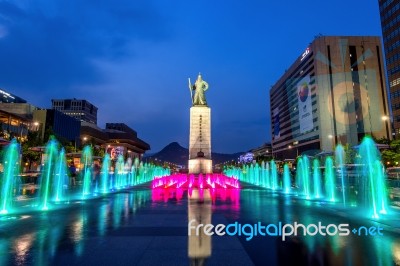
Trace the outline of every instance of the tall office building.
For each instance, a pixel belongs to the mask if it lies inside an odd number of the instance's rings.
[[[390,93],[390,98],[393,117],[394,134],[398,137],[400,136],[400,0],[379,0],[379,5],[381,21],[383,41],[385,50],[386,62]]]
[[[312,42],[270,90],[270,100],[272,143],[274,156],[281,159],[294,158],[305,151],[314,154],[325,151],[331,151],[336,144],[340,143],[355,146],[366,135],[371,135],[377,138],[391,138],[391,132],[388,109],[381,45],[379,37],[333,37],[321,36]]]
[[[52,109],[58,110],[81,121],[89,122],[90,123],[97,124],[97,114],[98,108],[86,100],[77,99],[52,99]]]

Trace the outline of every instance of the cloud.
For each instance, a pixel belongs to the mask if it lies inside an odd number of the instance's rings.
[[[7,36],[8,32],[7,28],[5,26],[1,25],[0,26],[0,38],[5,38],[3,37]]]
[[[39,89],[43,92],[51,90],[60,90],[67,89],[75,85],[95,84],[105,82],[103,74],[96,64],[95,60],[102,60],[117,61],[132,57],[137,51],[130,50],[130,45],[137,41],[159,42],[168,38],[165,21],[160,13],[147,1],[138,4],[137,1],[120,0],[118,4],[104,0],[96,1],[92,0],[86,1],[75,0],[65,1],[46,1],[42,0],[29,4],[19,4],[19,2],[0,1],[0,56],[1,60],[0,69],[0,87],[5,86],[35,89]]]

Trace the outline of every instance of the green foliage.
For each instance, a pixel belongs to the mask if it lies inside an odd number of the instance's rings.
[[[389,143],[388,144],[390,145],[390,149],[385,150],[381,152],[382,160],[387,167],[394,166],[400,166],[400,140],[396,139],[397,140],[393,140]]]
[[[255,159],[257,163],[261,163],[263,161],[272,161],[270,160],[275,159],[271,156],[261,155],[263,156],[257,156]]]
[[[398,165],[398,164],[400,161],[400,153],[396,152],[392,150],[385,150],[380,154],[382,155],[382,159],[385,165],[392,166],[390,165]],[[397,161],[397,164],[396,163]]]
[[[22,155],[22,159],[23,163],[28,163],[28,164],[30,168],[31,163],[34,162],[38,162],[40,159],[40,152],[31,150],[32,147],[43,146],[44,144],[40,138],[39,136],[39,132],[37,131],[29,131],[27,136],[27,140],[21,144]]]
[[[390,148],[395,151],[398,152],[400,152],[400,141],[398,138],[397,140],[393,140],[390,144]]]
[[[69,142],[67,142],[66,145],[63,145],[64,148],[66,153],[70,153],[75,152],[75,145],[73,143]]]
[[[390,142],[387,138],[383,137],[379,139],[375,139],[374,137],[374,141],[378,144],[390,144]]]
[[[95,146],[94,145],[93,151],[93,155],[96,156],[104,157],[105,153],[105,152],[104,148],[99,147]]]
[[[344,148],[345,156],[345,164],[351,164],[355,163],[355,160],[358,155],[357,154],[356,150],[354,150],[349,144],[345,144],[343,148]]]
[[[51,126],[47,128],[46,127],[44,134],[43,141],[42,139],[43,144],[47,142],[50,138],[52,136],[54,136],[54,132],[52,127]]]

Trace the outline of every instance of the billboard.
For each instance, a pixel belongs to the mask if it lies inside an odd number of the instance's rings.
[[[122,146],[112,146],[107,148],[107,152],[110,156],[111,160],[116,160],[120,154],[121,155],[124,156],[124,147]]]
[[[313,129],[313,122],[312,107],[311,94],[310,77],[311,76],[307,75],[297,83],[297,88],[298,108],[299,116],[300,134],[304,133]]]

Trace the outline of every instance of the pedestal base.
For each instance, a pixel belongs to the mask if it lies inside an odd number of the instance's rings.
[[[204,173],[202,174],[212,173],[212,160],[203,158],[198,158],[194,159],[190,159],[188,165],[189,174],[197,174]]]

